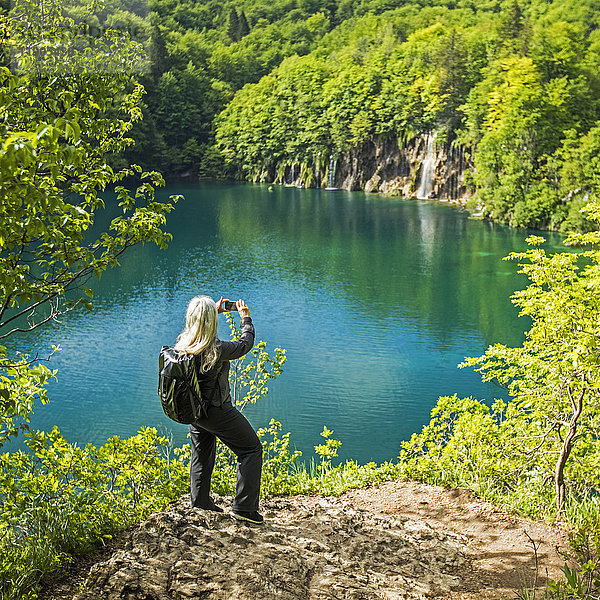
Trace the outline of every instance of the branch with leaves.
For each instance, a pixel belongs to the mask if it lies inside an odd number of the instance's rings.
[[[155,188],[164,184],[161,174],[133,165],[116,171],[111,165],[111,156],[134,143],[129,136],[132,127],[141,117],[142,88],[132,77],[140,49],[138,44],[109,28],[82,50],[68,44],[69,34],[78,31],[75,22],[65,14],[65,5],[57,0],[15,0],[8,15],[0,15],[0,43],[11,59],[11,69],[0,67],[0,341],[20,332],[30,332],[74,309],[92,309],[93,292],[90,281],[118,263],[121,256],[136,244],[153,243],[164,248],[172,237],[165,231],[166,217],[179,197],[173,196],[166,202],[155,199]],[[46,401],[44,386],[54,373],[36,359],[10,354],[0,345],[0,446],[27,426],[35,400]],[[110,219],[107,227],[100,227],[99,220]],[[93,11],[98,6],[93,2],[85,6]]]
[[[286,350],[276,347],[273,356],[266,351],[266,343],[258,340],[250,352],[239,359],[231,361],[230,380],[233,401],[240,411],[244,410],[248,403],[254,404],[268,393],[268,381],[279,376],[283,372],[283,368],[286,361]],[[226,318],[231,331],[231,340],[238,340],[241,334],[241,326],[236,320],[232,313],[227,313]]]

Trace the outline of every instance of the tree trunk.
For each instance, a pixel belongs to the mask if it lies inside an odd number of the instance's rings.
[[[569,423],[569,428],[561,447],[555,468],[554,478],[557,496],[557,509],[558,513],[562,512],[564,508],[565,498],[566,493],[564,479],[564,469],[572,448],[572,442],[576,434],[577,422],[582,412],[583,404],[584,388],[575,400],[571,397],[570,389],[568,389],[569,395],[573,409],[573,413]]]

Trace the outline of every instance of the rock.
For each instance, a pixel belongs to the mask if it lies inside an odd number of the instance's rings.
[[[279,169],[262,170],[259,181],[270,181],[298,186],[342,188],[351,191],[375,192],[406,197],[415,197],[422,174],[422,166],[427,155],[428,134],[422,133],[404,143],[395,138],[374,137],[351,150],[325,160],[321,159],[305,164],[303,170],[300,164],[285,164]],[[433,174],[433,189],[430,197],[462,203],[468,199],[469,193],[465,184],[465,174],[473,169],[470,158],[465,149],[447,142],[434,143]],[[310,172],[312,176],[307,179],[306,174]]]
[[[459,537],[395,515],[381,515],[355,509],[343,501],[330,498],[299,498],[264,501],[265,524],[259,527],[246,525],[234,520],[226,513],[221,514],[189,508],[189,499],[185,497],[165,512],[153,514],[144,522],[126,533],[123,546],[108,559],[93,566],[81,591],[74,600],[134,600],[183,600],[189,598],[201,598],[209,600],[313,600],[422,599],[435,596],[458,585],[457,571],[464,561]],[[231,499],[219,499],[220,505],[230,504]]]
[[[365,192],[370,193],[375,191],[379,191],[379,187],[382,180],[381,176],[376,172],[369,180],[365,185],[364,190]]]

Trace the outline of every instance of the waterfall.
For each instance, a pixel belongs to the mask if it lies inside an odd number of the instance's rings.
[[[448,194],[448,198],[451,200],[456,200],[458,197],[458,180],[460,172],[460,164],[456,165],[459,161],[460,152],[460,148],[452,144],[451,149],[451,164],[450,171],[452,172],[452,176],[450,180],[451,184]]]
[[[435,135],[429,132],[426,137],[426,150],[425,157],[422,163],[420,184],[416,192],[416,197],[420,199],[428,199],[433,191],[433,180],[435,161]]]
[[[328,173],[328,180],[327,189],[335,189],[335,178],[337,163],[337,158],[333,157],[335,156],[331,154],[330,159]]]
[[[296,173],[296,162],[291,162],[293,163],[287,163],[291,166],[289,171],[290,175],[290,181],[288,184],[287,179],[287,166],[286,169],[285,185],[289,187],[290,187],[295,185]]]

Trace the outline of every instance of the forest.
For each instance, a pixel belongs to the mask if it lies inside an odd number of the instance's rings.
[[[600,147],[600,6],[596,0],[452,0],[440,1],[374,0],[306,0],[199,2],[188,0],[156,0],[144,11],[136,1],[107,7],[107,23],[136,23],[145,40],[148,62],[138,80],[145,86],[144,119],[134,128],[135,147],[125,158],[178,177],[217,178],[267,182],[289,164],[300,164],[304,186],[324,185],[313,173],[324,172],[331,156],[361,148],[361,144],[376,139],[396,139],[402,145],[421,133],[435,132],[438,143],[465,148],[470,167],[466,180],[470,205],[479,216],[514,226],[567,231],[591,228],[579,209],[598,193],[598,158]]]

